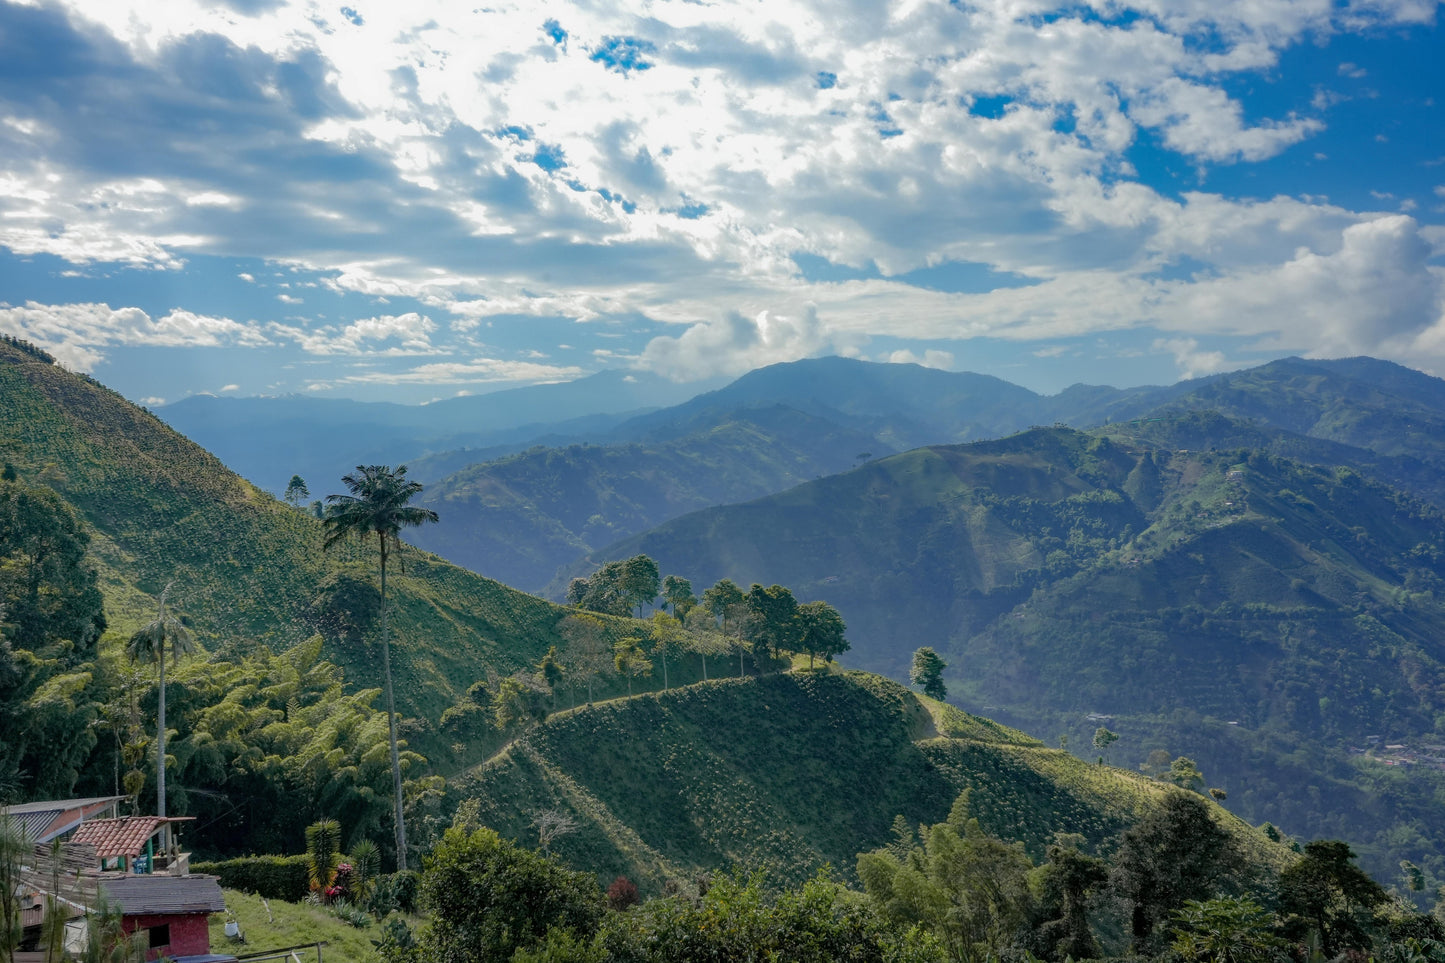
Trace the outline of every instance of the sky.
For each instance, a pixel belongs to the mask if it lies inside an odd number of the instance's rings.
[[[682,383],[827,353],[983,372],[1047,393],[1075,384],[1164,384],[1288,356],[1377,356],[1445,376],[1445,40],[1434,0],[1201,0],[929,2],[925,0],[668,0],[493,3],[243,0],[0,0],[0,332],[23,337],[144,405],[192,396],[306,394],[415,403],[619,369],[651,371]]]

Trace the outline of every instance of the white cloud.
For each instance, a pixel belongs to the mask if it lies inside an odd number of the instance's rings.
[[[69,367],[81,371],[90,371],[106,358],[104,349],[111,346],[210,347],[233,345],[256,347],[273,343],[257,325],[176,309],[157,319],[136,307],[113,308],[103,303],[81,303],[58,305],[40,304],[32,301],[20,306],[0,305],[0,327],[44,348]]]
[[[1265,337],[1282,348],[1297,349],[1322,356],[1366,354],[1410,360],[1409,348],[1440,318],[1445,272],[1428,264],[1433,252],[1414,219],[1401,213],[1354,225],[1344,229],[1338,248],[1326,254],[1302,248],[1293,258],[1275,267],[1245,270],[1198,283],[1170,285],[1158,303],[1158,315],[1163,325],[1179,330],[1208,330]]]
[[[1186,166],[1257,163],[1315,136],[1325,122],[1300,112],[1257,118],[1238,90],[1276,76],[1282,51],[1345,30],[1430,21],[1436,6],[1423,0],[1356,0],[1353,4],[1144,0],[1104,4],[822,4],[814,0],[602,5],[504,0],[463,16],[442,0],[376,5],[358,25],[329,8],[278,3],[238,16],[210,0],[75,2],[69,5],[102,64],[69,85],[0,104],[0,243],[16,253],[174,269],[200,254],[258,258],[324,272],[333,291],[418,300],[443,323],[414,312],[318,326],[302,320],[208,331],[169,319],[119,322],[136,336],[294,343],[312,355],[360,358],[476,351],[475,332],[519,319],[648,320],[681,326],[647,344],[639,363],[684,378],[832,351],[856,353],[869,337],[1050,339],[1158,323],[1170,330],[1236,332],[1323,352],[1372,342],[1382,350],[1416,338],[1437,316],[1438,278],[1409,240],[1415,222],[1377,222],[1324,202],[1286,198],[1236,200],[1203,191],[1168,197],[1141,183],[1130,162],[1142,136],[1164,144]],[[1037,283],[970,295],[923,289],[892,277],[949,261],[977,262]],[[486,359],[454,369],[423,364],[405,377],[530,378],[565,369]],[[808,283],[796,276],[795,251],[886,275],[861,281]],[[606,36],[651,43],[651,69],[620,72],[592,58]],[[92,365],[111,339],[85,327],[51,331],[53,340]],[[1159,270],[1197,261],[1197,281],[1160,281]],[[570,34],[562,45],[542,34],[549,17]],[[1369,270],[1387,275],[1399,297],[1386,297]],[[597,356],[625,360],[638,350],[633,343]],[[1303,286],[1317,279],[1330,295],[1312,298]],[[143,154],[112,149],[143,140]]]
[[[805,306],[801,312],[790,316],[764,310],[749,318],[733,311],[717,319],[696,323],[676,337],[662,336],[650,340],[639,361],[639,365],[679,381],[695,380],[716,375],[734,375],[769,364],[796,360],[821,353],[835,344],[824,331],[812,306]]]
[[[578,367],[542,365],[532,362],[485,358],[464,362],[443,362],[420,365],[404,371],[373,371],[356,373],[340,379],[340,383],[353,384],[432,384],[439,385],[519,382],[524,383],[546,383],[573,380],[584,375],[585,371]]]
[[[364,355],[405,356],[436,354],[443,350],[431,344],[430,337],[437,329],[437,324],[428,317],[414,312],[401,315],[384,315],[361,319],[343,326],[323,326],[316,328],[305,328],[291,325],[273,324],[268,327],[276,335],[293,341],[309,354],[360,356]]]
[[[1217,162],[1265,160],[1325,127],[1318,119],[1291,116],[1285,121],[1270,121],[1251,127],[1244,125],[1242,105],[1222,90],[1174,77],[1164,81],[1130,106],[1129,115],[1141,123],[1164,130],[1165,142],[1172,149],[1195,158]]]
[[[930,368],[945,369],[951,368],[956,358],[952,352],[936,349],[927,349],[920,355],[910,350],[903,349],[894,351],[888,354],[884,360],[891,363],[902,363],[915,364]]]
[[[1155,339],[1152,349],[1173,354],[1181,379],[1191,379],[1243,366],[1239,364],[1231,364],[1222,352],[1215,350],[1200,350],[1197,338],[1174,338],[1172,339]]]

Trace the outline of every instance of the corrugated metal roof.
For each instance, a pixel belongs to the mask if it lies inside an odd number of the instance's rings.
[[[85,819],[108,809],[128,797],[119,796],[62,800],[40,801],[0,807],[0,815],[7,815],[17,820],[24,835],[32,842],[43,843],[65,834]]]
[[[57,809],[35,810],[24,812],[8,814],[17,826],[25,839],[31,841],[43,841],[39,838],[62,811]]]
[[[14,804],[4,807],[0,807],[0,811],[16,814],[40,810],[47,810],[58,811],[76,808],[86,808],[97,803],[108,803],[122,801],[130,797],[124,796],[108,796],[106,797],[89,797],[77,799],[41,801]]]
[[[100,882],[101,889],[108,897],[119,905],[124,915],[183,914],[221,912],[225,909],[224,899],[217,876],[191,875],[176,877],[165,875],[129,875],[102,878]]]

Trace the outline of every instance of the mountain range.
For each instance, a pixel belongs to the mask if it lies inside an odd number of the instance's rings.
[[[584,819],[573,857],[592,872],[632,871],[650,889],[679,878],[764,859],[783,880],[803,879],[823,861],[845,866],[858,851],[886,842],[893,817],[938,820],[961,788],[978,794],[987,828],[1038,848],[1059,828],[1101,844],[1179,790],[1125,772],[1090,766],[1024,736],[864,673],[808,672],[722,680],[699,639],[668,669],[628,680],[603,667],[594,705],[556,712],[468,771],[459,768],[499,745],[485,705],[499,675],[526,680],[528,667],[555,644],[574,673],[569,611],[410,550],[390,584],[402,729],[411,747],[432,756],[429,767],[407,752],[416,833],[424,840],[468,797],[491,823],[524,840],[538,805],[566,806]],[[106,791],[113,763],[145,766],[147,714],[155,709],[146,677],[120,668],[122,642],[165,599],[202,646],[171,680],[172,814],[199,816],[191,838],[213,854],[298,845],[306,822],[346,813],[349,839],[379,833],[378,787],[386,783],[383,721],[374,709],[375,603],[366,597],[375,565],[365,545],[321,551],[321,523],[232,475],[214,457],[95,381],[67,372],[37,349],[5,340],[0,343],[0,495],[14,506],[45,492],[59,518],[72,518],[86,536],[86,560],[102,590],[107,629],[94,648],[62,642],[51,653],[27,652],[7,621],[0,670],[0,715],[28,736],[64,731],[69,742],[37,746],[47,772],[0,772],[5,795],[43,783],[50,792]],[[1215,808],[1215,816],[1259,862],[1277,867],[1287,855],[1258,832]],[[9,530],[0,533],[0,570],[7,574],[41,549],[12,542]],[[613,635],[648,632],[641,622],[612,618],[597,623]],[[878,793],[856,794],[856,778],[876,780]]]

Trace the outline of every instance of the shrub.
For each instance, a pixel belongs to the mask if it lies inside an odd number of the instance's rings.
[[[426,863],[421,881],[424,900],[431,917],[432,927],[422,938],[423,956],[455,963],[506,963],[518,948],[529,947],[545,938],[549,927],[568,929],[584,941],[591,936],[606,909],[602,894],[593,875],[569,871],[554,860],[518,847],[486,827],[469,834],[457,828],[449,829]]]
[[[615,911],[622,911],[639,902],[637,886],[625,876],[619,875],[607,889],[607,898],[610,908]]]
[[[222,887],[252,893],[266,898],[301,903],[309,892],[308,869],[308,858],[302,855],[290,856],[262,855],[211,862],[192,863],[192,872],[218,876]]]

